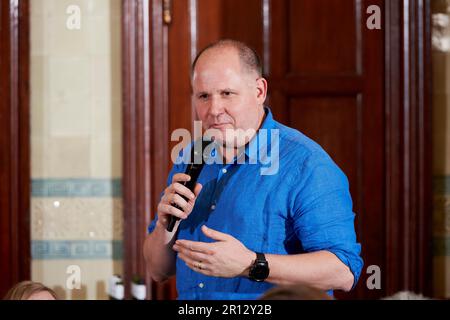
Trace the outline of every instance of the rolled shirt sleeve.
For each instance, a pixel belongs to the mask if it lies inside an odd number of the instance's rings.
[[[297,187],[295,191],[293,212],[294,230],[305,252],[311,252],[325,250],[335,254],[344,264],[348,266],[354,277],[353,288],[359,279],[363,264],[361,256],[361,245],[357,242],[354,224],[355,215],[352,209],[352,201],[346,176],[328,156],[311,156],[309,161],[307,160],[299,171]]]

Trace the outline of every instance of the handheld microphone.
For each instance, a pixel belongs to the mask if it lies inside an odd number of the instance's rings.
[[[190,181],[185,181],[181,183],[183,185],[193,192],[198,178],[204,165],[203,152],[213,141],[212,140],[208,141],[203,140],[198,142],[197,142],[192,146],[191,153],[190,162],[187,166],[185,173],[191,177]],[[174,216],[170,216],[168,225],[166,230],[172,233],[175,224],[180,218]],[[174,203],[173,202],[172,206],[182,211],[184,210]],[[179,195],[188,202],[189,200],[184,195]],[[199,144],[201,144],[201,150],[198,150]],[[201,159],[198,159],[200,155]],[[196,159],[201,161],[195,161]]]

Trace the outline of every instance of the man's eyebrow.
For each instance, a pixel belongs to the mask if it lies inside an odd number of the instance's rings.
[[[226,87],[228,88],[217,89],[215,92],[219,93],[226,92],[231,92],[235,93],[239,91],[238,90],[230,88]],[[202,90],[194,93],[194,92],[192,93],[196,96],[200,96],[205,94],[209,95],[210,93],[210,92]]]
[[[222,88],[224,89],[219,89],[218,92],[230,91],[231,92],[236,92],[237,90],[230,88]]]

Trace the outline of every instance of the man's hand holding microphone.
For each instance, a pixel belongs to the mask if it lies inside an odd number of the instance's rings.
[[[194,207],[197,198],[202,188],[201,183],[196,183],[193,192],[182,183],[192,180],[189,175],[182,173],[178,173],[173,176],[171,185],[170,185],[164,190],[164,194],[159,203],[157,208],[158,216],[158,223],[164,227],[167,230],[172,216],[182,220],[187,219]]]

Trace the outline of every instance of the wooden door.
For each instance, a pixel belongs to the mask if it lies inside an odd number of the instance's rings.
[[[269,82],[272,86],[271,104],[280,121],[303,132],[316,141],[326,150],[348,177],[356,216],[355,224],[358,240],[362,245],[362,255],[365,265],[356,290],[350,294],[338,294],[338,297],[358,297],[373,298],[379,296],[380,292],[367,290],[366,285],[366,266],[376,265],[385,270],[382,250],[379,244],[383,242],[384,164],[383,160],[384,140],[383,69],[384,63],[382,30],[369,30],[366,26],[366,5],[363,1],[344,0],[292,1],[272,1],[272,9],[273,25],[271,29],[270,65]],[[382,1],[369,1],[382,9]]]

